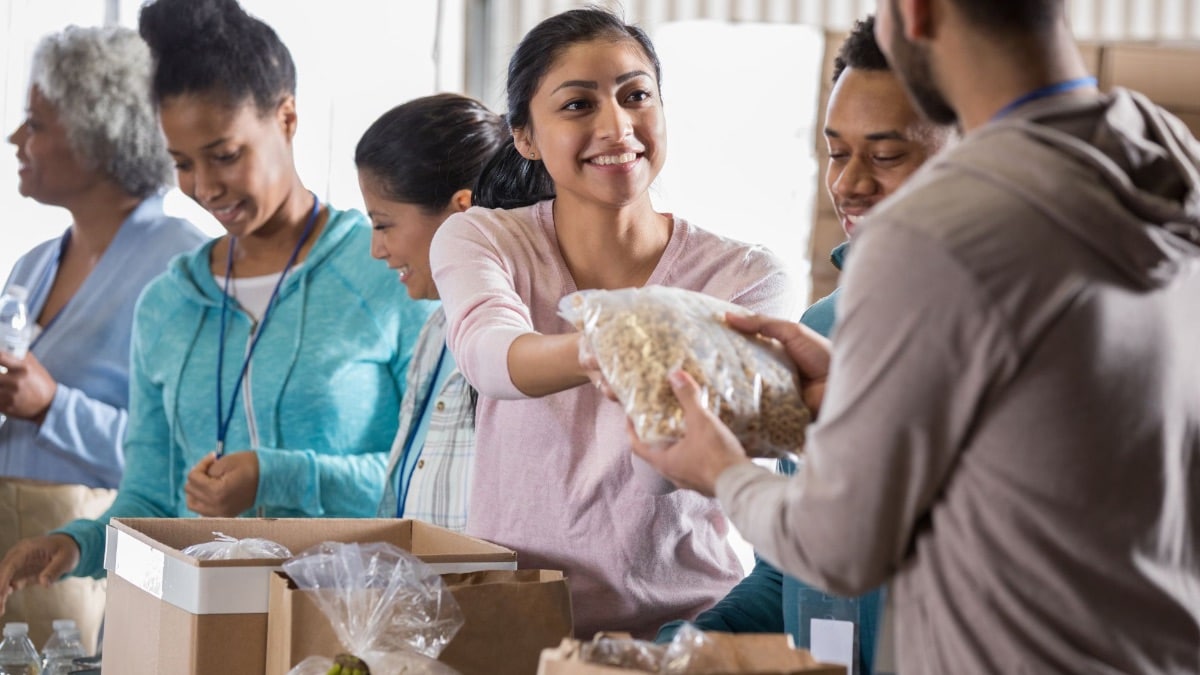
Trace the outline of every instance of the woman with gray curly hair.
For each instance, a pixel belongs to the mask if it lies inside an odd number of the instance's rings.
[[[19,193],[42,203],[67,209],[73,220],[63,235],[35,247],[18,261],[4,288],[24,287],[36,337],[23,360],[0,352],[0,413],[8,417],[0,427],[0,551],[8,548],[21,536],[45,532],[76,518],[97,516],[110,504],[124,468],[121,442],[127,419],[130,339],[134,306],[144,285],[165,270],[168,259],[203,242],[205,237],[188,222],[164,215],[161,192],[171,177],[172,166],[150,97],[152,63],[149,49],[136,31],[115,27],[93,28],[69,27],[40,41],[34,56],[25,120],[7,139],[17,148]],[[91,580],[75,580],[48,589],[29,588],[10,599],[2,620],[28,620],[35,641],[42,642],[54,618],[74,618],[89,648],[93,647],[104,604],[103,587]]]

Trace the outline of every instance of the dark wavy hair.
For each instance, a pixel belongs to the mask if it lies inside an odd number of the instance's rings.
[[[380,182],[388,198],[400,202],[415,204],[432,213],[443,210],[457,190],[473,188],[488,158],[496,154],[509,135],[502,119],[477,100],[456,94],[443,93],[411,100],[386,112],[369,127],[357,144],[354,159],[357,168],[370,174]]]
[[[152,90],[156,101],[183,94],[220,95],[232,106],[252,98],[260,112],[272,111],[284,96],[296,94],[296,70],[290,52],[270,26],[245,12],[235,0],[155,0],[142,7],[139,19],[139,31],[150,47],[156,62]]]
[[[630,40],[637,44],[653,66],[655,78],[661,89],[661,64],[653,45],[648,36],[641,28],[626,24],[622,18],[604,9],[589,7],[567,11],[545,19],[524,36],[510,60],[507,73],[507,122],[510,129],[525,128],[530,122],[530,102],[545,75],[565,50],[576,44],[606,39],[616,42]],[[522,156],[511,139],[487,163],[474,190],[473,203],[493,208],[515,208],[532,204],[555,196],[554,184],[542,163]]]
[[[891,69],[874,36],[875,15],[871,14],[855,23],[840,46],[833,64],[832,82],[836,83],[846,68],[870,71],[887,71]]]

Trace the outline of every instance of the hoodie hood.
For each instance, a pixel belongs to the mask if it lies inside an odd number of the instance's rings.
[[[223,293],[211,270],[210,262],[212,249],[218,239],[213,239],[194,251],[173,259],[168,267],[166,276],[184,298],[205,307],[220,307]],[[317,239],[302,263],[298,263],[297,273],[291,274],[285,279],[280,290],[280,298],[296,290],[312,270],[337,250],[359,221],[354,212],[340,211],[328,205],[328,218]]]
[[[985,126],[972,134],[974,148],[993,146],[994,152],[972,152],[972,166],[964,162],[957,166],[964,171],[986,171],[1021,188],[1058,225],[1074,234],[1140,286],[1157,287],[1168,283],[1183,270],[1200,262],[1200,145],[1182,122],[1135,92],[1119,89],[1099,98],[1046,99],[1020,109],[1009,118]],[[1105,214],[1104,218],[1090,218],[1087,214]]]

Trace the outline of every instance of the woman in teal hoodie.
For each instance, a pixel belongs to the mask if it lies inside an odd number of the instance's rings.
[[[172,262],[167,273],[149,285],[138,303],[132,340],[130,415],[124,447],[128,465],[115,502],[98,520],[76,520],[49,536],[20,542],[0,563],[0,608],[10,584],[48,583],[67,572],[80,576],[103,574],[104,524],[112,517],[232,516],[372,516],[381,497],[388,451],[397,429],[397,416],[413,342],[434,305],[409,300],[385,265],[367,259],[371,230],[362,214],[325,206],[300,183],[291,152],[296,125],[295,74],[290,54],[270,27],[246,14],[233,0],[158,0],[142,9],[139,28],[157,59],[153,90],[181,189],[212,213],[228,234]]]

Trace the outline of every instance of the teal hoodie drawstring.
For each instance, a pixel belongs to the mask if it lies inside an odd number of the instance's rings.
[[[301,269],[302,273],[297,280],[298,288],[294,291],[302,296],[296,310],[299,314],[299,321],[295,324],[298,328],[294,333],[291,356],[286,366],[285,374],[281,381],[281,390],[285,390],[299,362],[300,352],[304,337],[304,329],[307,324],[309,278],[313,268],[307,265]],[[283,443],[281,426],[283,397],[276,397],[274,404],[271,447],[285,447]]]
[[[186,441],[177,421],[183,418],[180,409],[181,393],[179,388],[183,380],[183,372],[196,347],[205,323],[209,317],[209,309],[205,307],[203,319],[196,324],[183,357],[179,361],[179,366],[174,379],[173,404],[171,413],[168,417],[169,437],[174,441],[168,444],[168,463],[171,468],[169,479],[174,511],[177,515],[182,512],[186,500],[180,503],[182,487],[179,483],[179,476],[185,475],[190,468],[186,466],[184,451]]]

